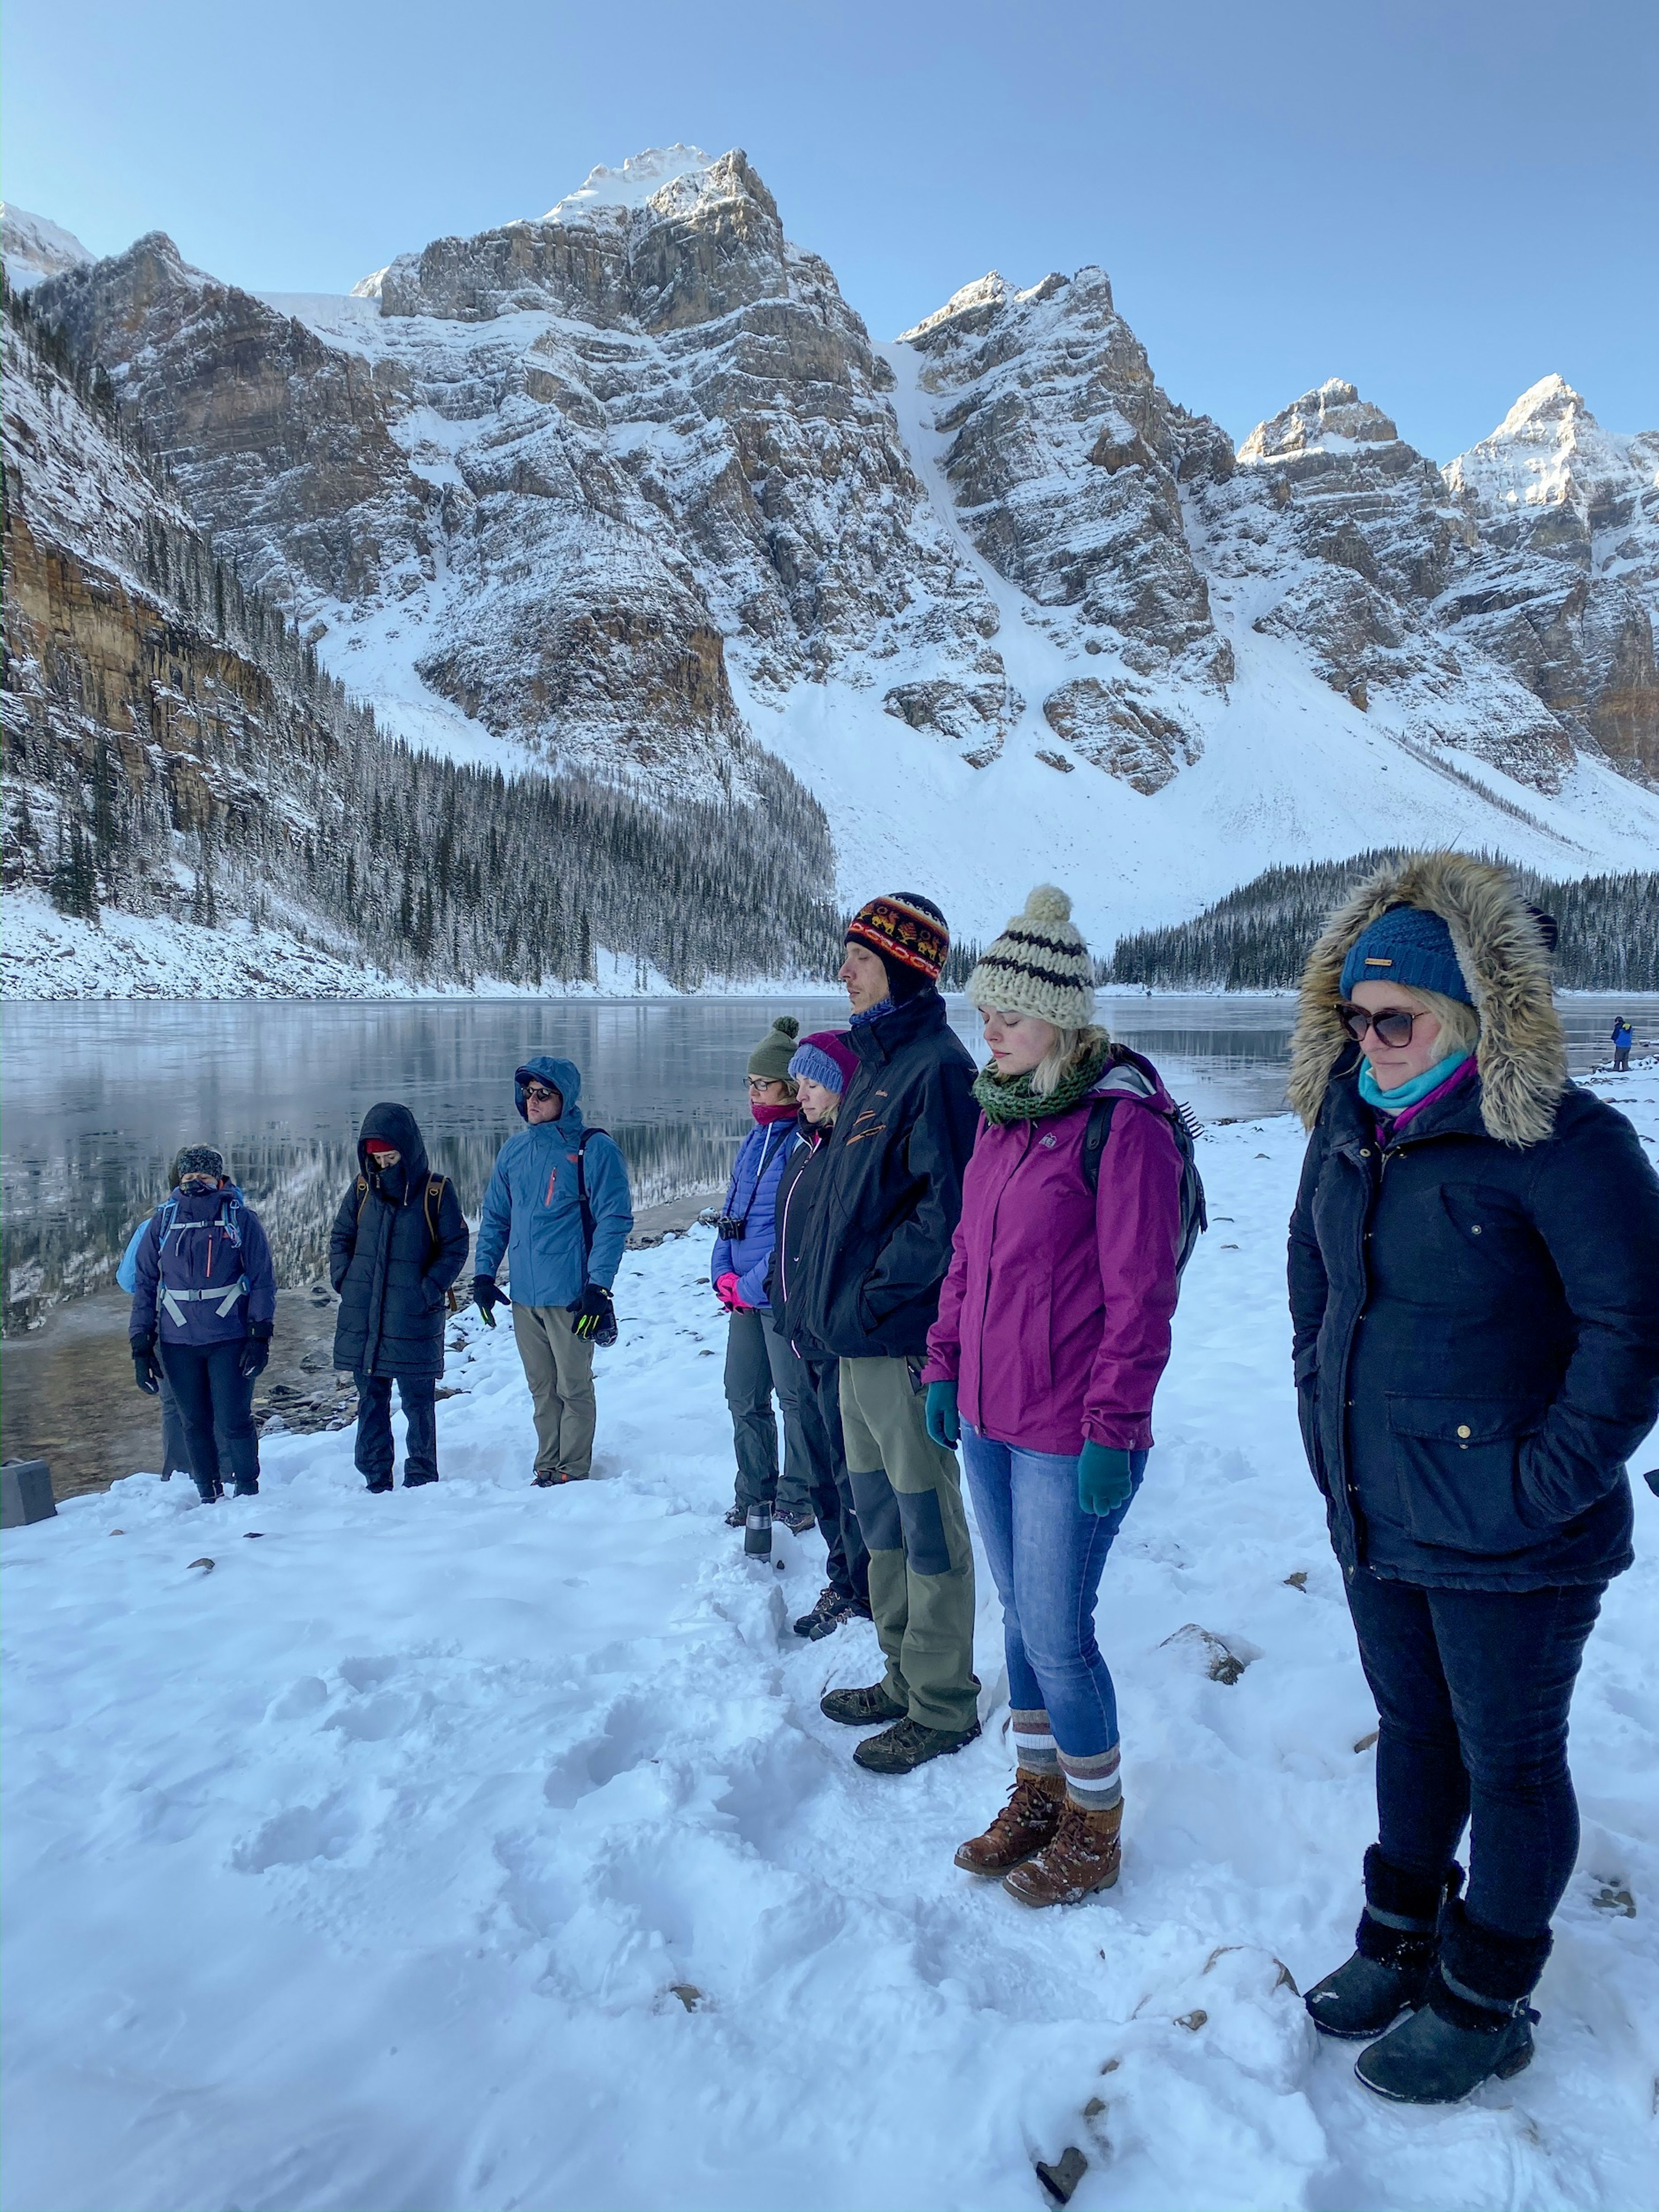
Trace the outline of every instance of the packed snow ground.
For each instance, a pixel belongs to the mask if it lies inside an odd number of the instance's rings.
[[[509,1329],[456,1325],[436,1489],[370,1498],[350,1468],[350,1434],[267,1440],[262,1497],[204,1511],[184,1483],[139,1474],[4,1540],[8,1849],[5,2203],[29,2212],[550,2212],[550,2208],[1037,2208],[1035,2162],[1075,2143],[1091,2162],[1073,2203],[1090,2208],[1651,2208],[1659,2205],[1659,1502],[1638,1485],[1639,1565],[1614,1584],[1588,1655],[1572,1730],[1584,1842],[1540,1996],[1538,2061],[1452,2112],[1398,2111],[1354,2084],[1352,2049],[1319,2042],[1294,1993],[1346,1955],[1372,1812],[1371,1710],[1292,1413],[1282,1284],[1284,1233],[1303,1144],[1288,1118],[1212,1129],[1200,1146],[1214,1222],[1188,1273],[1148,1481],[1105,1575],[1100,1625],[1122,1705],[1127,1815],[1122,1881],[1085,1906],[1034,1914],[953,1869],[951,1850],[997,1808],[1011,1772],[997,1607],[981,1575],[981,1741],[902,1781],[864,1776],[817,1698],[879,1668],[867,1626],[809,1646],[788,1629],[820,1586],[820,1546],[778,1535],[784,1571],[745,1561],[722,1522],[732,1466],[703,1234],[627,1258],[619,1287],[623,1341],[600,1361],[599,1481],[562,1493],[529,1488],[532,1428]],[[1600,1085],[1659,1146],[1659,1069]],[[1250,1663],[1233,1686],[1210,1679],[1193,1623]]]

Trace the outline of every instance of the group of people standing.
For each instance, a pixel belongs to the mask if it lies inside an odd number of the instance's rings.
[[[1289,1090],[1310,1136],[1289,1239],[1293,1379],[1302,1431],[1377,1711],[1377,1839],[1366,1852],[1354,1954],[1305,1999],[1322,2033],[1364,2042],[1358,2078],[1397,2101],[1448,2103],[1531,2059],[1534,1990],[1577,1849],[1577,1814],[1565,1753],[1571,1690],[1607,1581],[1632,1562],[1628,1459],[1659,1413],[1659,1181],[1627,1119],[1571,1081],[1549,975],[1553,930],[1498,864],[1441,853],[1384,865],[1332,917],[1304,977]],[[884,1662],[880,1680],[824,1694],[825,1716],[864,1732],[853,1758],[872,1774],[903,1776],[979,1735],[973,1554],[961,1477],[1002,1607],[1016,1772],[1005,1804],[955,1861],[1030,1906],[1077,1902],[1118,1881],[1124,1803],[1116,1694],[1093,1625],[1105,1561],[1144,1482],[1182,1267],[1205,1218],[1190,1129],[1152,1065],[1097,1025],[1093,963],[1062,892],[1042,885],[985,953],[967,983],[990,1055],[981,1070],[951,1030],[938,986],[951,941],[939,908],[915,894],[872,899],[848,923],[842,967],[851,1024],[805,1036],[780,1018],[750,1056],[750,1113],[714,1243],[710,1284],[729,1318],[725,1382],[738,1462],[732,1522],[750,1553],[770,1553],[773,1518],[824,1535],[828,1585],[795,1632],[811,1639],[869,1616]],[[472,1294],[491,1321],[505,1256],[517,1338],[536,1403],[538,1483],[581,1480],[592,1463],[592,1346],[615,1331],[609,1291],[632,1218],[620,1153],[580,1120],[575,1067],[545,1059],[516,1071],[522,1130],[501,1151],[484,1205]],[[391,1483],[390,1376],[410,1413],[409,1481],[435,1474],[427,1412],[466,1226],[404,1108],[373,1110],[332,1246],[343,1351],[359,1380],[358,1462],[374,1488]],[[203,1495],[221,1378],[231,1413],[269,1338],[275,1290],[262,1231],[204,1146],[179,1156],[179,1188],[137,1238],[132,1346],[143,1387],[162,1375],[178,1395]]]

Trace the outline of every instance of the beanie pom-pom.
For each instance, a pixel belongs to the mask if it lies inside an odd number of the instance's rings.
[[[1053,924],[1070,921],[1073,901],[1065,891],[1051,884],[1040,884],[1031,891],[1026,902],[1022,920]]]
[[[775,1018],[773,1028],[792,1040],[799,1037],[800,1027],[799,1019],[792,1015],[783,1015]]]

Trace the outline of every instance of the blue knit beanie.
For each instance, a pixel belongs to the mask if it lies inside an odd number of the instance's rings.
[[[1382,915],[1360,935],[1348,952],[1341,971],[1340,989],[1346,999],[1361,981],[1380,981],[1431,991],[1472,1006],[1474,1001],[1459,965],[1448,925],[1437,913],[1410,905],[1399,905]]]

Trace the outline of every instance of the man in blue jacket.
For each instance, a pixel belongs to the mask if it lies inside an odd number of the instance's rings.
[[[485,1196],[477,1246],[473,1295],[488,1321],[501,1296],[495,1277],[504,1254],[507,1257],[515,1337],[532,1398],[538,1443],[533,1480],[543,1487],[590,1477],[596,1415],[592,1370],[594,1338],[608,1340],[615,1327],[611,1291],[633,1221],[626,1166],[614,1141],[602,1130],[586,1130],[578,1104],[581,1077],[573,1061],[540,1055],[514,1071],[517,1110],[528,1125],[501,1148]]]

